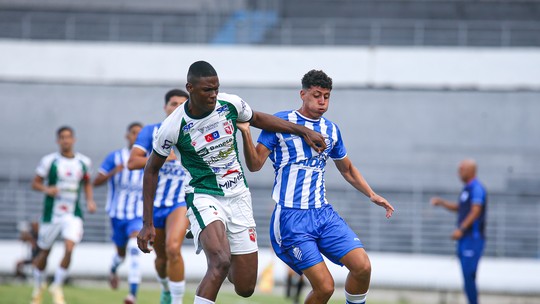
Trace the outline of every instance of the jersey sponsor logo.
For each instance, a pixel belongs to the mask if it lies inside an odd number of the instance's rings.
[[[215,131],[209,134],[205,135],[205,138],[206,142],[211,142],[221,137],[220,136],[220,135],[218,131]]]
[[[235,173],[239,173],[240,171],[236,169],[230,169],[221,177],[224,177],[231,174]]]
[[[187,133],[188,132],[193,128],[194,124],[195,123],[191,122],[187,124],[182,128],[182,129],[184,133]]]
[[[314,157],[297,162],[298,165],[315,169],[324,169],[324,168],[326,164],[326,159],[323,157],[319,156]]]
[[[167,150],[171,148],[172,143],[173,142],[166,139],[164,143],[161,147],[162,149]]]
[[[236,187],[236,185],[244,179],[244,176],[242,172],[238,172],[240,173],[235,177],[232,179],[228,180],[223,183],[219,183],[219,187],[221,188],[230,189]]]
[[[200,133],[205,133],[214,129],[216,129],[219,123],[220,122],[215,122],[211,124],[197,129]]]
[[[228,105],[223,105],[225,106],[222,106],[216,110],[219,115],[220,116],[221,116],[225,115],[229,113],[229,109]]]
[[[248,232],[249,234],[250,239],[252,242],[256,242],[256,233],[255,228],[249,228]]]
[[[246,101],[241,100],[242,113],[243,112],[245,111],[247,106],[245,102]]]
[[[297,260],[302,261],[302,257],[303,258],[301,249],[298,247],[294,247],[293,250],[293,254]]]
[[[234,146],[231,146],[230,148],[224,151],[219,151],[218,155],[216,156],[211,156],[210,159],[206,160],[206,163],[209,165],[213,164],[225,158],[231,154],[234,150]]]
[[[219,173],[221,171],[225,169],[228,169],[230,167],[235,163],[235,159],[233,159],[233,160],[221,167],[212,167],[213,172],[215,173]]]
[[[197,150],[197,155],[203,157],[201,156],[205,156],[209,154],[209,152],[207,148],[206,147],[202,149],[198,151]]]
[[[197,144],[197,142],[196,141],[192,141],[191,144],[194,148]]]
[[[209,147],[209,150],[212,151],[216,149],[231,145],[233,141],[233,138],[230,138],[219,144]]]

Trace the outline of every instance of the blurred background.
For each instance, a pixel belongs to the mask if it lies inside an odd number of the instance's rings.
[[[416,290],[461,290],[461,278],[450,235],[455,225],[455,215],[429,206],[429,198],[435,194],[456,201],[462,186],[456,174],[459,160],[472,157],[478,161],[480,180],[486,185],[489,196],[486,254],[480,265],[480,292],[523,295],[539,302],[540,237],[540,2],[535,0],[200,0],[0,0],[0,125],[4,131],[0,135],[0,245],[24,252],[17,242],[21,225],[38,219],[42,208],[42,194],[31,191],[30,182],[41,156],[56,151],[55,130],[62,125],[74,126],[77,139],[76,150],[92,158],[94,174],[108,152],[125,146],[125,127],[131,122],[154,123],[164,119],[163,96],[170,88],[184,88],[188,66],[196,60],[205,60],[214,65],[220,77],[222,92],[238,94],[256,110],[271,113],[300,107],[300,78],[311,69],[323,69],[334,81],[330,109],[325,116],[339,125],[350,157],[374,189],[389,200],[397,210],[391,220],[385,220],[384,213],[346,183],[332,164],[327,167],[328,198],[360,237],[374,261],[380,261],[381,272],[374,267],[374,287]],[[268,221],[274,204],[270,197],[274,171],[268,164],[260,173],[246,173],[252,192],[260,246],[269,251]],[[84,243],[112,249],[108,216],[104,213],[105,187],[94,190],[100,212],[86,216]],[[428,262],[449,267],[442,272],[433,268],[415,273]],[[11,260],[2,261],[2,277],[12,272]],[[85,271],[75,266],[72,272],[81,276]],[[103,275],[107,274],[108,257],[103,263]],[[191,244],[186,244],[184,252],[193,252]],[[283,279],[278,270],[276,282]],[[399,265],[387,272],[388,265]]]

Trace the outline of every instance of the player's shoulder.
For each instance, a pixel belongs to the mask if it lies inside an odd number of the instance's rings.
[[[274,116],[287,120],[288,120],[290,114],[294,112],[293,110],[283,110],[285,111],[280,111],[276,113],[274,113]]]
[[[89,166],[87,165],[91,164],[91,159],[87,156],[81,153],[77,152],[75,154],[75,158],[81,161],[86,165]]]
[[[52,162],[60,157],[60,154],[57,152],[52,152],[42,157],[41,160],[42,163],[52,163]]]
[[[234,94],[225,93],[221,93],[221,91],[216,98],[220,101],[233,102],[241,102],[242,100],[243,99],[239,96]]]
[[[324,124],[329,127],[333,127],[339,129],[338,125],[336,123],[329,119],[324,116],[322,116],[320,120],[322,124]]]

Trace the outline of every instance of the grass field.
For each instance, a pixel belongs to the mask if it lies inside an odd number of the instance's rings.
[[[108,288],[98,287],[74,286],[66,286],[64,290],[65,297],[67,304],[112,304],[116,303],[121,304],[127,292],[125,288],[114,291]],[[221,291],[218,297],[217,303],[230,304],[280,304],[293,303],[278,295],[269,295],[258,293],[251,297],[246,299],[240,297],[229,291]],[[0,285],[0,304],[26,304],[30,303],[30,297],[32,290],[31,285]],[[147,289],[143,288],[139,291],[138,300],[138,304],[153,304],[158,302],[159,296],[159,289]],[[184,299],[184,303],[193,303],[193,291],[187,293]],[[52,304],[50,295],[45,291],[43,304]],[[337,299],[329,302],[330,304],[344,303],[344,300]],[[370,301],[370,304],[385,304],[383,303],[377,303]]]

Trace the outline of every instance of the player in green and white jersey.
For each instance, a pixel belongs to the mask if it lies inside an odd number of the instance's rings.
[[[303,137],[317,152],[323,151],[326,146],[322,135],[303,126],[297,125],[267,114],[252,110],[248,104],[236,95],[219,93],[219,81],[216,70],[207,62],[197,61],[189,67],[186,88],[190,96],[188,101],[174,111],[163,123],[154,139],[152,152],[145,168],[143,187],[143,227],[138,237],[139,248],[144,252],[149,252],[149,247],[154,241],[155,233],[152,221],[152,205],[155,193],[159,170],[172,150],[181,157],[181,163],[188,173],[191,181],[186,188],[187,214],[189,218],[197,252],[204,250],[207,259],[208,269],[197,290],[194,303],[214,303],[220,288],[226,277],[234,284],[236,293],[243,297],[250,297],[255,289],[257,275],[258,251],[251,201],[251,197],[238,154],[236,135],[236,123],[250,121],[252,126],[270,131],[296,134]]]
[[[59,268],[55,272],[54,281],[49,290],[53,298],[53,304],[65,304],[62,288],[69,267],[74,246],[81,241],[83,233],[83,224],[82,220],[83,214],[80,204],[81,190],[84,190],[88,211],[92,213],[96,210],[96,205],[93,199],[93,190],[90,181],[90,172],[91,162],[89,158],[79,153],[74,152],[73,147],[75,142],[74,131],[71,127],[64,126],[57,130],[57,142],[61,151],[49,154],[42,158],[36,170],[36,175],[32,184],[32,189],[45,193],[44,207],[39,229],[37,245],[41,250],[34,262],[34,276],[35,284],[32,299],[32,304],[40,304],[44,288],[46,276],[44,271],[51,248],[57,237],[61,234],[65,245],[65,252]]]

